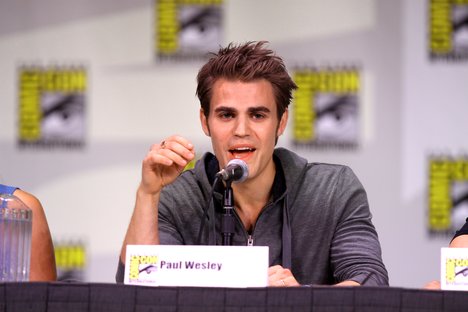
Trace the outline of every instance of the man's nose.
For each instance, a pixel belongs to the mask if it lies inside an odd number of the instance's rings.
[[[250,131],[250,127],[249,120],[247,117],[239,116],[236,121],[235,125],[234,134],[237,136],[243,137],[249,135]]]

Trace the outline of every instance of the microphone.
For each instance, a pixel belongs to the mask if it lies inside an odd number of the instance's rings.
[[[229,161],[225,168],[218,172],[216,175],[222,179],[227,182],[233,182],[240,183],[246,180],[248,176],[248,167],[246,163],[242,160],[240,159],[231,159],[233,160]]]

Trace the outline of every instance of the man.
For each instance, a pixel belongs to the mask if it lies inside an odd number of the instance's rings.
[[[236,221],[233,245],[256,245],[269,246],[269,286],[296,286],[308,284],[373,285],[388,285],[388,276],[381,259],[381,251],[376,232],[372,224],[365,191],[350,169],[344,166],[321,164],[308,164],[306,160],[285,149],[275,149],[276,142],[286,128],[288,117],[288,106],[296,86],[289,76],[282,60],[265,47],[265,42],[251,42],[237,46],[232,44],[216,53],[199,71],[197,93],[201,103],[200,118],[203,130],[211,139],[215,156],[210,153],[205,154],[192,170],[181,173],[184,168],[195,156],[194,146],[182,136],[172,136],[153,146],[143,162],[141,183],[138,189],[135,207],[122,248],[117,280],[122,282],[126,248],[127,244],[221,244],[222,238],[220,233],[222,209],[223,182],[216,183],[211,199],[212,183],[217,172],[233,159],[242,159],[248,164],[249,176],[245,182],[232,185],[233,190]],[[206,208],[208,216],[203,215]]]

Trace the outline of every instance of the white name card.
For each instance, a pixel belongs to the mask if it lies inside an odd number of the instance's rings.
[[[250,287],[266,287],[268,283],[268,246],[200,246],[144,245],[127,245],[124,284],[155,286],[189,286],[212,287],[235,287],[239,288]]]
[[[468,248],[441,248],[441,289],[446,290],[468,290]]]

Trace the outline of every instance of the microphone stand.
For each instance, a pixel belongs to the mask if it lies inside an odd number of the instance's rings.
[[[223,205],[223,213],[221,227],[223,245],[226,246],[232,245],[232,237],[234,233],[235,225],[234,214],[233,209],[234,211],[234,202],[233,191],[231,185],[232,182],[228,180],[226,183],[226,188],[224,192]]]

